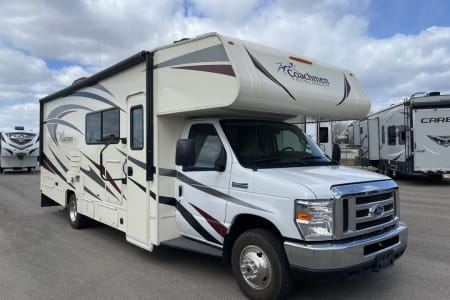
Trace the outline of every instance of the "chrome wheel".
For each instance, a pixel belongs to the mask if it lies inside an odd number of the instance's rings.
[[[262,290],[266,289],[269,285],[271,281],[272,273],[271,265],[269,259],[264,251],[260,247],[253,245],[247,245],[241,252],[239,260],[239,264],[242,275],[248,285],[257,290]]]
[[[69,202],[69,216],[72,223],[76,222],[77,220],[78,212],[77,214],[77,209],[76,200],[74,200]]]

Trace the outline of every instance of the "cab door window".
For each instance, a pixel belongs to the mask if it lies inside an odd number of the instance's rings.
[[[188,138],[194,140],[195,148],[195,154],[196,160],[193,166],[184,168],[185,171],[201,171],[216,170],[216,163],[220,160],[226,159],[225,155],[225,151],[216,130],[212,124],[195,124],[191,127]]]

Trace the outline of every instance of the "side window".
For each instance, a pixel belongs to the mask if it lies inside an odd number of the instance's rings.
[[[194,139],[196,161],[193,167],[188,167],[187,170],[206,170],[214,170],[216,162],[220,159],[222,159],[225,154],[225,151],[216,130],[212,124],[196,124],[191,127],[189,134],[189,139]]]
[[[104,111],[102,113],[102,137],[103,141],[107,141],[108,140],[113,136],[119,138],[120,136],[119,128],[120,118],[119,110],[117,109],[112,109],[114,110],[110,110]]]
[[[381,133],[382,137],[381,135],[382,140],[382,144],[385,144],[385,128],[383,125],[381,128]]]
[[[363,127],[360,127],[360,135],[364,134],[363,133]]]
[[[319,143],[328,143],[329,139],[328,128],[326,127],[320,127],[319,132]]]
[[[386,129],[388,129],[388,145],[396,145],[396,130],[395,126],[390,126]]]
[[[143,149],[143,136],[144,138],[143,131],[143,107],[141,106],[136,106],[131,108],[130,113],[130,148],[133,150],[139,150]]]
[[[405,126],[400,126],[399,129],[399,144],[401,145],[405,145],[406,139],[406,135]]]
[[[98,144],[101,139],[101,114],[99,111],[98,113],[94,113],[86,115],[86,128],[85,132],[86,142],[88,144]]]
[[[120,136],[120,114],[119,109],[111,109],[92,113],[86,115],[86,119],[85,138],[87,144],[100,144],[104,143],[108,140],[113,136],[119,138]]]

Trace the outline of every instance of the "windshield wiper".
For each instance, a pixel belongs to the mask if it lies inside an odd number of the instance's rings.
[[[301,159],[301,161],[303,161],[315,159],[321,159],[326,157],[322,156],[309,156],[311,157],[306,157]]]
[[[287,158],[275,157],[267,157],[265,158],[257,159],[250,162],[252,164],[264,163],[277,162],[284,162],[290,164],[296,164],[305,165],[305,162],[301,160],[296,160]]]

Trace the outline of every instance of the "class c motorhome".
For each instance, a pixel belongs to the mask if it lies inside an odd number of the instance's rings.
[[[16,126],[14,130],[0,132],[0,174],[5,170],[21,170],[25,169],[30,172],[37,167],[38,163],[39,134],[32,132],[28,132],[24,130],[24,127],[20,126]]]
[[[351,272],[363,269],[378,270],[390,265],[405,252],[407,241],[407,227],[399,218],[398,188],[394,181],[380,174],[335,165],[297,126],[283,122],[300,114],[320,115],[325,118],[342,119],[362,118],[369,112],[370,102],[356,78],[351,72],[281,51],[217,34],[211,33],[139,53],[107,69],[40,100],[41,128],[41,206],[61,205],[67,207],[70,224],[75,228],[83,227],[88,219],[93,219],[124,232],[127,241],[150,251],[160,245],[172,245],[220,255],[231,266],[238,285],[250,299],[281,299],[293,284],[292,278],[313,273]]]
[[[371,165],[377,167],[382,173],[392,176],[399,174],[415,175],[419,173],[441,178],[443,174],[450,174],[450,95],[442,95],[438,92],[430,93],[417,93],[406,99],[401,103],[394,105],[375,113],[360,121],[361,135],[360,139],[361,151],[361,163],[365,166]]]

